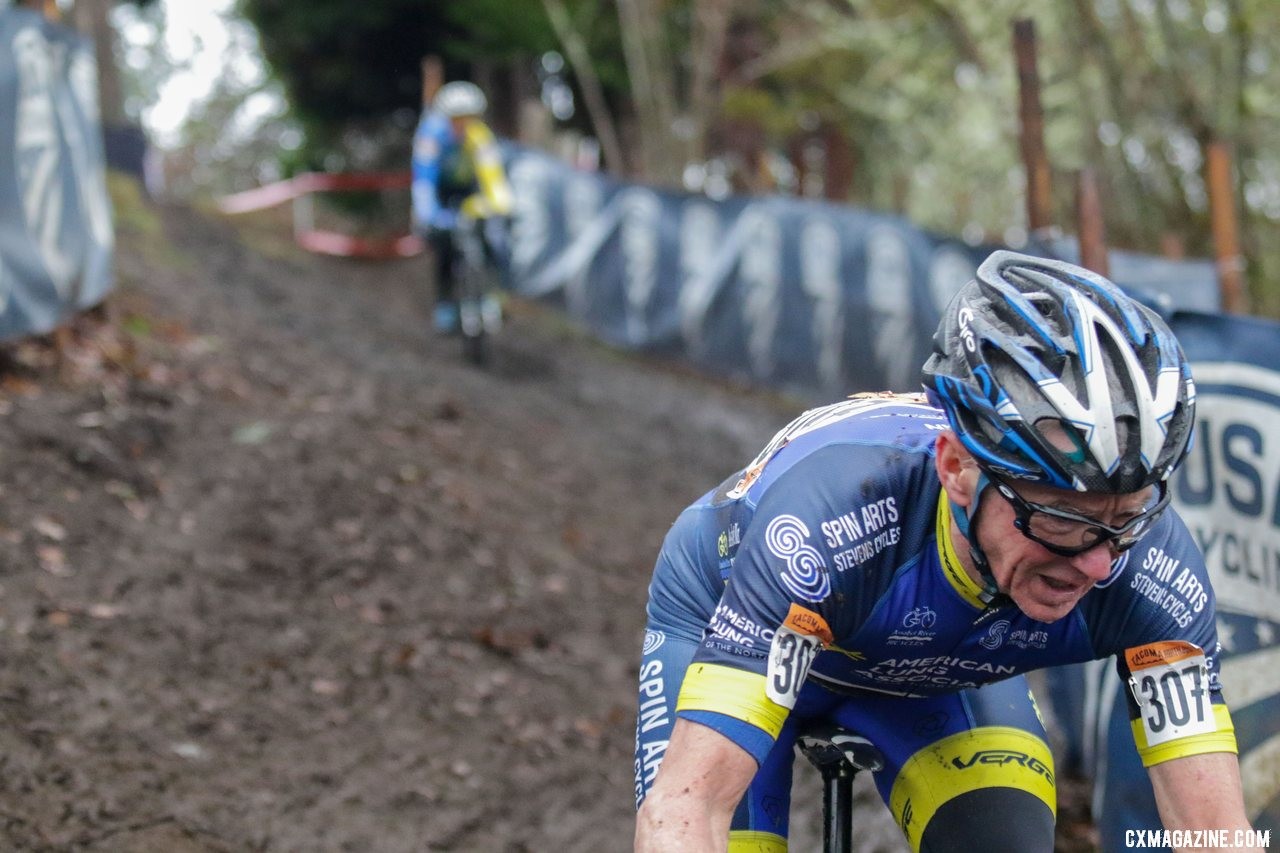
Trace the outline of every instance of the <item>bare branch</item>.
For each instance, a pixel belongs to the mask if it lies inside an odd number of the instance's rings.
[[[580,84],[588,112],[600,143],[606,166],[617,174],[624,174],[626,167],[618,135],[611,115],[606,104],[602,87],[594,69],[585,41],[573,25],[569,14],[562,0],[541,0],[556,33],[563,46]]]
[[[970,63],[985,73],[988,67],[977,41],[960,13],[939,0],[921,0],[921,4],[940,22],[963,61]]]

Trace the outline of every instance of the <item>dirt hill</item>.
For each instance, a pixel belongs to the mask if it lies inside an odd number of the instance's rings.
[[[0,849],[13,850],[232,851],[601,851],[630,849],[634,683],[648,577],[660,538],[682,506],[744,462],[803,405],[612,352],[572,330],[554,311],[514,300],[490,370],[464,366],[457,341],[428,333],[426,259],[371,263],[314,257],[294,248],[278,218],[226,221],[182,207],[148,207],[117,184],[119,288],[104,313],[78,321],[56,351],[47,340],[5,345],[0,358]],[[901,849],[886,814],[864,819],[878,840],[859,849]],[[804,829],[794,849],[813,849]]]

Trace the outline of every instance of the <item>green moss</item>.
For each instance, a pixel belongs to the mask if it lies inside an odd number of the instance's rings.
[[[107,174],[107,190],[112,203],[114,220],[117,234],[133,234],[145,237],[159,237],[162,233],[162,225],[156,212],[143,194],[142,187],[133,176],[110,169]]]

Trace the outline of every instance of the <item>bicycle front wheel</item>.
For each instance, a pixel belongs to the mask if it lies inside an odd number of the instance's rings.
[[[488,359],[488,346],[486,325],[484,315],[484,301],[485,291],[482,271],[468,263],[464,263],[459,287],[459,321],[464,359],[470,363],[479,366],[485,365]]]

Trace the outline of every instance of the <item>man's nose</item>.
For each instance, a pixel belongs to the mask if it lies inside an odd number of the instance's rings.
[[[1109,576],[1112,564],[1118,555],[1111,541],[1105,541],[1069,559],[1072,567],[1096,582],[1104,580]]]

